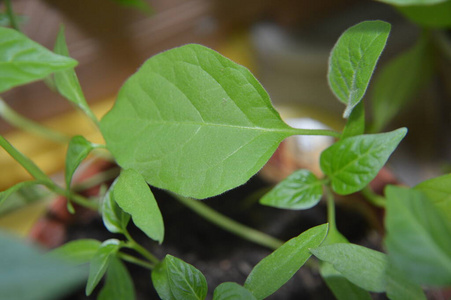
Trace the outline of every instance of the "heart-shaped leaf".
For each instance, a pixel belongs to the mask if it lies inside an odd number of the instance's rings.
[[[187,45],[182,47],[169,50],[151,58],[124,84],[119,93],[117,101],[113,108],[101,121],[101,129],[108,147],[121,167],[125,169],[132,168],[141,173],[149,184],[186,196],[197,198],[204,198],[216,195],[244,183],[266,163],[282,140],[296,131],[285,124],[272,106],[267,93],[249,71],[208,48],[198,45]]]

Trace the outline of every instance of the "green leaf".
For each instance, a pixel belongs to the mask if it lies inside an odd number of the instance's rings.
[[[326,262],[322,262],[320,268],[320,273],[322,277],[325,281],[327,285],[331,290],[336,298],[339,300],[350,300],[354,299],[359,300],[368,300],[372,299],[370,294],[366,291],[359,287],[355,285],[348,280],[339,272],[334,268],[332,264]]]
[[[297,170],[276,186],[260,200],[260,203],[266,205],[280,208],[291,209],[307,209],[316,205],[320,200],[322,196],[322,184],[313,173],[307,170]]]
[[[207,294],[207,283],[203,274],[197,269],[191,265],[177,258],[170,255],[165,256],[164,263],[159,265],[160,267],[156,274],[154,269],[152,273],[152,279],[156,289],[162,299],[191,300],[189,299],[198,300],[204,300]]]
[[[221,284],[215,289],[213,296],[213,300],[256,300],[256,299],[252,293],[248,290],[242,286],[236,283],[232,282],[225,282]]]
[[[343,116],[347,119],[355,106],[360,102],[364,95],[378,60],[385,46],[391,27],[388,23],[381,21],[365,21],[350,28],[343,33],[332,50],[329,62],[329,67],[328,78],[330,87],[337,98],[347,106]]]
[[[448,1],[449,0],[379,0],[377,1],[383,2],[389,4],[400,6],[415,5],[420,5],[424,7],[426,7],[430,5],[441,3]]]
[[[81,264],[89,262],[94,256],[101,246],[101,244],[99,241],[92,239],[82,239],[71,241],[51,251],[48,255],[53,255],[74,263],[77,264]]]
[[[311,255],[309,248],[318,247],[327,235],[328,225],[324,224],[312,228],[286,242],[280,247],[268,256],[262,260],[256,265],[248,276],[243,286],[252,292],[257,299],[262,299],[274,293],[291,278],[310,257]]]
[[[439,212],[422,192],[416,190],[390,186],[386,188],[387,204],[386,224],[387,233],[385,242],[389,256],[391,262],[409,278],[420,284],[425,284],[437,286],[451,285],[451,223]]]
[[[447,174],[442,176],[430,179],[423,182],[414,187],[414,189],[423,192],[428,198],[436,207],[440,211],[445,214],[445,220],[451,220],[451,174]]]
[[[175,299],[173,295],[172,294],[171,289],[169,284],[169,280],[167,270],[166,261],[165,259],[158,264],[157,264],[153,270],[152,269],[151,275],[152,283],[159,296],[162,300],[173,300]]]
[[[387,276],[387,285],[386,292],[389,299],[396,300],[426,300],[426,296],[420,286],[414,283],[404,274],[399,270],[389,263],[387,266],[386,274]]]
[[[402,6],[396,7],[402,14],[415,23],[421,26],[430,28],[445,29],[451,27],[451,1],[450,0],[446,1],[435,1],[435,5],[422,5]]]
[[[96,146],[92,143],[87,140],[82,136],[74,136],[70,141],[66,155],[65,170],[65,174],[66,188],[69,189],[71,184],[72,178],[76,170],[80,164]]]
[[[86,287],[86,295],[89,296],[97,285],[105,273],[109,265],[111,260],[116,254],[120,247],[120,242],[115,239],[111,239],[102,243],[102,244],[91,259],[90,266],[89,275]]]
[[[69,69],[57,72],[55,72],[54,77],[54,83],[59,93],[68,100],[76,105],[87,115],[95,122],[99,122],[90,109],[87,103],[76,74],[74,68],[69,68]],[[59,31],[54,49],[55,53],[69,58],[69,53],[65,39],[64,31],[64,27],[61,27]]]
[[[143,12],[149,14],[153,13],[153,9],[152,8],[145,0],[113,0],[116,2],[124,6],[132,7],[142,11]]]
[[[164,225],[161,213],[157,203],[149,187],[142,176],[136,171],[132,169],[122,171],[118,178],[113,190],[113,195],[114,199],[117,203],[126,213],[130,214],[135,225],[143,231],[149,237],[161,244],[164,238]]]
[[[35,42],[16,30],[3,27],[0,27],[0,93],[17,86],[41,79],[56,71],[74,67],[77,63],[75,60],[62,56],[53,53],[44,47]]]
[[[360,190],[366,186],[378,173],[408,131],[405,127],[391,132],[378,134],[370,134],[357,136],[344,139],[337,142],[322,152],[320,159],[320,165],[323,172],[330,177],[333,190],[337,193],[343,195],[351,194]]]
[[[372,93],[373,131],[379,131],[384,127],[411,101],[432,75],[432,58],[428,39],[423,36],[415,46],[400,55],[396,57],[387,64],[383,66],[382,70],[375,79]]]
[[[118,299],[131,300],[135,299],[135,293],[134,289],[133,282],[127,269],[121,261],[121,260],[113,256],[108,267],[106,277],[106,281],[97,299],[100,300],[105,300]]]
[[[294,129],[285,124],[271,104],[268,94],[248,70],[238,65],[210,49],[199,45],[187,45],[158,54],[151,58],[124,84],[119,93],[117,101],[113,108],[101,121],[101,129],[109,149],[121,167],[125,169],[132,168],[140,172],[149,184],[186,196],[196,198],[207,198],[221,193],[244,183],[264,165],[284,138],[296,133]]]
[[[85,269],[69,264],[62,260],[47,255],[40,250],[30,244],[1,232],[0,233],[0,299],[15,300],[53,300],[60,299],[80,286],[86,279],[87,273]]]
[[[26,181],[20,182],[11,187],[4,191],[0,192],[0,205],[11,195],[19,190],[23,188],[40,184],[40,181],[35,180],[33,181]]]
[[[360,101],[354,108],[351,113],[348,119],[342,134],[342,139],[349,137],[360,135],[364,134],[365,130],[365,112],[364,105],[363,101]]]
[[[4,137],[0,135],[0,146],[4,148],[12,158],[14,158],[18,163],[24,167],[26,171],[41,183],[44,184],[52,184],[52,180],[36,165],[29,158],[24,155],[8,142]],[[0,30],[1,32],[1,27]]]
[[[115,233],[124,233],[130,218],[130,215],[123,211],[118,205],[114,199],[113,192],[116,180],[110,187],[103,199],[102,210],[102,219],[105,226],[110,232]]]
[[[346,243],[339,243],[325,246],[309,250],[318,258],[333,265],[335,269],[343,275],[350,281],[356,285],[366,290],[374,292],[384,292],[386,288],[386,278],[385,273],[387,262],[386,254],[357,245]]]

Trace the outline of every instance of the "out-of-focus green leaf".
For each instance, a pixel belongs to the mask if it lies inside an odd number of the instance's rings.
[[[40,184],[40,182],[36,180],[32,181],[26,181],[20,182],[11,187],[4,191],[1,191],[0,194],[0,205],[11,195],[16,192],[22,188],[36,185]]]
[[[445,1],[435,1],[435,5],[420,5],[402,6],[396,7],[402,14],[413,22],[421,26],[430,28],[445,29],[451,27],[451,0]]]
[[[381,21],[365,21],[354,26],[348,29],[342,34],[332,50],[329,62],[329,67],[328,78],[330,87],[337,98],[347,106],[343,115],[347,119],[354,108],[362,99],[367,89],[371,77],[373,73],[378,60],[385,46],[391,27],[388,23]]]
[[[417,185],[414,189],[423,192],[428,198],[436,207],[440,211],[445,215],[445,220],[451,221],[451,174],[445,175],[427,180]]]
[[[147,14],[149,14],[153,13],[153,9],[147,1],[143,0],[112,0],[124,6],[132,7],[142,11],[143,12]]]
[[[313,173],[308,170],[300,170],[296,171],[285,179],[275,187],[260,200],[260,203],[266,205],[280,208],[291,209],[307,209],[313,207],[319,202],[322,196],[322,184]]]
[[[0,93],[17,86],[21,85],[44,78],[54,72],[74,67],[78,62],[70,58],[55,54],[39,44],[33,41],[21,33],[13,29],[0,27]]]
[[[51,251],[48,255],[53,255],[74,263],[77,264],[81,264],[89,262],[93,257],[102,244],[98,241],[93,239],[81,239],[77,240],[71,241]]]

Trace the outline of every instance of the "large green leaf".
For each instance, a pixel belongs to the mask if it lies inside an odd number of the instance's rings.
[[[386,188],[387,204],[386,224],[387,234],[385,241],[389,255],[390,260],[398,269],[402,271],[410,278],[421,284],[436,285],[451,285],[451,222],[445,220],[444,215],[439,212],[422,192],[404,188],[390,186]]]
[[[106,273],[106,280],[105,284],[99,294],[97,300],[109,300],[113,299],[134,300],[135,298],[135,293],[134,289],[133,282],[127,269],[121,261],[116,257],[112,257]]]
[[[415,46],[393,59],[388,64],[384,65],[381,72],[376,76],[372,93],[373,130],[377,132],[384,128],[396,115],[400,111],[408,104],[430,78],[432,73],[432,63],[429,42],[426,37],[422,37]]]
[[[161,188],[167,189],[179,194],[196,198],[204,198],[216,195],[244,183],[264,165],[284,138],[296,132],[285,124],[272,106],[267,93],[249,71],[208,48],[198,45],[187,45],[158,54],[151,58],[124,84],[119,93],[117,101],[113,108],[101,121],[101,129],[108,147],[121,167],[125,169],[132,168],[140,172],[149,184]]]
[[[391,27],[388,23],[381,21],[365,21],[350,28],[343,33],[332,50],[329,62],[329,67],[328,78],[331,89],[337,98],[346,105],[346,109],[343,117],[347,118],[353,109],[362,99],[366,91],[377,62],[385,46]]]
[[[440,211],[445,214],[445,219],[451,222],[451,174],[447,174],[442,176],[430,179],[422,182],[413,188],[422,192],[428,197],[428,198],[436,207]]]
[[[160,297],[164,300],[174,299],[177,300],[204,300],[207,294],[207,283],[203,274],[197,269],[191,265],[171,255],[166,255],[165,259],[158,265],[156,269],[152,271],[152,281]]]
[[[225,282],[221,284],[214,290],[213,300],[257,300],[254,296],[249,290],[238,284],[233,282]]]
[[[116,181],[110,186],[110,187],[103,199],[102,208],[102,219],[105,226],[110,232],[115,233],[124,233],[130,219],[130,215],[125,212],[120,208],[116,202],[113,197],[113,191]]]
[[[445,29],[451,27],[451,1],[449,0],[445,1],[434,1],[435,5],[423,5],[401,6],[396,8],[405,16],[412,21],[422,26],[432,28],[440,28]],[[432,3],[432,1],[428,1]]]
[[[339,194],[344,195],[353,193],[358,191],[365,187],[378,173],[408,131],[405,127],[391,132],[378,134],[372,134],[356,136],[344,139],[337,142],[323,152],[320,158],[320,166],[324,173],[330,177],[333,190]]]
[[[74,266],[61,259],[49,256],[30,244],[12,237],[0,231],[0,299],[9,300],[41,300],[60,299],[65,295],[80,287],[86,279],[87,274],[86,269]]]
[[[70,58],[58,55],[53,53],[44,47],[35,42],[16,30],[3,27],[0,27],[0,93],[17,86],[41,79],[56,71],[74,67],[78,63]]]
[[[312,228],[286,242],[280,247],[262,260],[256,265],[248,276],[243,286],[252,292],[257,299],[262,299],[274,293],[292,277],[311,256],[309,249],[319,246],[325,238],[327,234],[328,225],[324,224]]]
[[[102,278],[106,271],[109,265],[111,260],[116,254],[120,247],[120,242],[114,239],[110,239],[102,243],[102,244],[96,252],[92,258],[90,262],[90,267],[88,280],[86,286],[86,295],[89,296]]]
[[[134,224],[144,232],[147,236],[160,243],[162,243],[164,236],[164,225],[161,213],[157,203],[149,187],[142,176],[132,169],[122,171],[113,189],[113,196],[118,205],[126,212],[131,215]]]
[[[316,178],[316,176],[310,171],[301,169],[301,170],[296,171],[285,179],[275,187],[260,200],[260,203],[266,205],[280,208],[291,209],[307,209],[312,207],[319,202],[322,196],[322,182]]]
[[[78,240],[71,241],[51,251],[48,255],[54,255],[74,263],[77,264],[81,264],[89,262],[94,256],[101,246],[101,244],[99,241],[92,239],[82,239]]]

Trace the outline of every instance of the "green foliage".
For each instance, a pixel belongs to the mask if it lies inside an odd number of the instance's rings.
[[[65,164],[65,176],[66,188],[69,189],[71,184],[72,178],[76,170],[80,164],[96,146],[96,145],[90,142],[81,136],[74,136],[70,141],[68,147]]]
[[[35,42],[16,30],[3,27],[0,27],[0,92],[6,91],[14,87],[44,78],[54,72],[74,67],[78,63],[70,58],[55,54],[39,44]]]
[[[46,255],[39,249],[31,245],[12,237],[0,231],[0,252],[1,256],[0,263],[0,299],[17,300],[41,300],[58,299],[78,287],[86,278],[86,273],[84,269],[81,269],[65,262],[60,259]]]
[[[261,198],[260,203],[266,205],[280,208],[291,209],[307,209],[316,205],[320,200],[322,196],[322,182],[316,178],[316,177],[312,172],[302,169],[297,171],[296,171],[280,183],[268,193]]]
[[[116,254],[120,247],[120,242],[114,239],[110,239],[102,243],[91,259],[90,264],[89,275],[88,280],[86,286],[86,295],[89,296],[97,285],[104,275],[111,261]]]
[[[118,205],[114,199],[113,192],[116,180],[110,187],[103,199],[102,212],[102,219],[105,226],[110,232],[115,233],[125,233],[126,228],[130,218],[130,215],[123,211]]]
[[[451,222],[441,213],[434,206],[424,194],[415,190],[390,186],[386,188],[387,202],[387,214],[386,221],[387,235],[385,241],[391,262],[407,276],[418,283],[439,286],[451,285],[451,243]]]
[[[254,296],[249,290],[238,284],[233,282],[225,282],[221,284],[214,290],[213,300],[257,300]]]
[[[51,251],[50,254],[56,256],[73,263],[78,264],[88,263],[93,258],[95,254],[99,249],[101,245],[99,241],[92,239],[82,239],[71,241]]]
[[[132,169],[121,171],[121,173],[113,189],[113,197],[117,204],[126,212],[131,215],[134,224],[144,232],[147,236],[160,243],[162,243],[164,236],[164,223],[157,203],[152,193],[144,179],[138,172]]]
[[[20,190],[20,189],[35,185],[40,184],[40,182],[35,180],[36,181],[26,181],[20,182],[11,187],[4,191],[1,191],[0,194],[0,205],[10,196],[14,193]]]
[[[451,174],[445,175],[427,180],[415,186],[415,190],[419,190],[425,195],[426,195],[429,201],[435,205],[438,210],[445,214],[445,220],[451,220]]]
[[[445,29],[451,27],[451,0],[437,2],[433,5],[423,5],[401,6],[397,8],[402,14],[415,23],[424,27],[431,28]]]
[[[101,290],[99,295],[97,299],[101,300],[120,299],[135,299],[135,293],[133,284],[132,280],[128,271],[122,262],[118,258],[113,256],[110,261],[107,271],[106,276],[106,280],[105,284]]]
[[[124,6],[136,8],[136,9],[140,10],[145,13],[150,14],[154,11],[153,10],[152,8],[146,0],[112,0]]]
[[[363,101],[360,101],[354,108],[351,113],[348,119],[342,134],[342,139],[349,137],[365,134],[365,110]]]
[[[328,79],[331,88],[336,97],[347,106],[344,114],[345,118],[349,117],[354,107],[360,102],[364,95],[377,62],[384,48],[391,28],[390,24],[380,21],[365,21],[350,28],[343,33],[334,47],[331,53],[329,65]]]
[[[407,128],[402,128],[391,132],[378,134],[369,134],[351,137],[339,141],[321,153],[320,164],[322,170],[331,180],[333,190],[337,193],[343,195],[350,194],[358,191],[365,187],[377,174],[384,165],[392,153],[396,148],[407,132]]]
[[[179,300],[204,300],[207,294],[207,283],[205,278],[201,272],[191,265],[171,255],[166,255],[165,259],[152,271],[152,281],[161,299],[166,300],[172,299]]]
[[[262,299],[272,294],[288,281],[311,256],[309,248],[318,247],[327,235],[328,224],[324,224],[312,228],[306,231],[297,237],[293,238],[285,243],[275,251],[261,261],[256,265],[248,276],[243,286],[252,292],[257,299]]]
[[[207,198],[221,193],[244,183],[263,166],[283,139],[292,134],[293,130],[281,120],[279,115],[273,108],[266,92],[248,70],[236,64],[210,49],[197,45],[185,45],[159,54],[149,59],[124,85],[121,89],[114,107],[101,121],[101,128],[108,147],[121,167],[125,169],[132,168],[140,172],[149,184],[186,196],[197,198]]]

